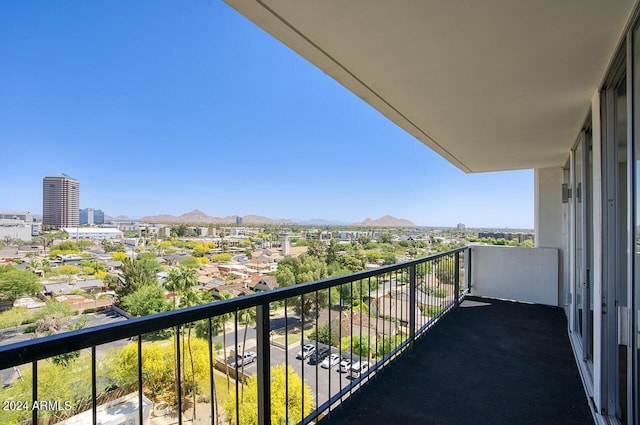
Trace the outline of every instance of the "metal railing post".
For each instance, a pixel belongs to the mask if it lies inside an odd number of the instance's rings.
[[[471,274],[472,270],[472,253],[471,255],[472,250],[469,246],[466,251],[465,258],[465,274],[467,286],[467,293],[471,296],[472,280]]]
[[[143,408],[143,374],[142,370],[143,366],[142,345],[142,334],[137,337],[137,367],[138,389],[138,399],[139,405],[138,414],[138,418],[141,424],[143,424],[144,415]],[[95,420],[94,425],[97,424],[97,407],[94,399],[94,418]],[[95,345],[92,349],[94,360],[95,358]]]
[[[267,425],[271,423],[271,405],[270,382],[270,332],[269,303],[256,305],[256,314],[257,360],[258,412],[258,425]]]
[[[177,407],[178,423],[182,425],[182,391],[181,372],[182,368],[181,363],[181,357],[180,330],[180,326],[175,326],[175,349],[176,357],[175,355],[176,371],[176,393]],[[142,388],[139,388],[139,391],[142,391]]]
[[[414,264],[409,267],[409,310],[409,324],[410,346],[410,350],[413,351],[416,334],[416,315],[415,311],[417,306],[416,303],[416,292],[417,284],[416,265]]]
[[[37,360],[32,363],[32,405],[37,403],[38,397],[38,373]],[[38,409],[32,409],[32,422],[34,425],[38,423]]]
[[[455,266],[454,275],[454,294],[455,306],[459,305],[460,280],[460,252],[458,251],[456,252],[455,253],[455,263],[454,268]]]

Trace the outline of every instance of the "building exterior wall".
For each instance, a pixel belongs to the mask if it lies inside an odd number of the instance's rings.
[[[79,225],[79,198],[80,186],[78,181],[65,175],[45,177],[43,180],[43,225],[46,227],[58,228]]]
[[[32,223],[27,223],[21,220],[0,219],[0,240],[3,240],[9,238],[12,240],[28,241],[32,241],[33,234]]]
[[[79,224],[82,225],[93,225],[94,223],[94,210],[91,208],[84,208],[86,209],[81,209],[79,212]]]
[[[99,209],[95,209],[94,212],[94,217],[93,217],[95,226],[96,225],[100,225],[104,224],[104,213],[103,211]]]
[[[124,236],[123,232],[117,229],[113,228],[88,228],[70,227],[61,229],[69,234],[69,239],[120,239]]]
[[[32,213],[28,212],[20,211],[0,211],[0,220],[5,219],[21,220],[27,223],[31,223],[34,221]]]

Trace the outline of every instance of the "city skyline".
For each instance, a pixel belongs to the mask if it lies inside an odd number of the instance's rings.
[[[464,222],[468,227],[533,228],[533,174],[532,170],[466,175],[437,155],[323,73],[222,3],[202,1],[178,5],[164,1],[102,4],[68,3],[64,7],[46,2],[4,1],[0,6],[0,39],[11,41],[0,45],[0,52],[10,66],[0,69],[0,143],[12,157],[28,156],[32,161],[6,161],[0,172],[0,209],[42,212],[41,183],[44,176],[59,173],[71,175],[83,184],[79,208],[97,208],[112,216],[178,215],[197,209],[212,216],[257,214],[275,219],[324,220],[355,222],[387,215],[408,219],[420,226],[450,226]]]

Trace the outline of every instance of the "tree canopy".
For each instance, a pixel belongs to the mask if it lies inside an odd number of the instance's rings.
[[[124,284],[118,291],[120,296],[122,297],[129,294],[146,285],[153,285],[157,284],[156,274],[156,266],[150,261],[133,260],[127,257],[124,260],[122,264],[122,271],[124,280]]]
[[[163,288],[157,285],[144,285],[133,292],[125,296],[121,300],[121,305],[126,311],[136,316],[143,316],[167,311],[171,309],[171,305],[166,300]]]
[[[4,295],[4,297],[10,301],[13,301],[23,295],[33,295],[42,290],[43,288],[37,276],[29,270],[19,270],[9,266],[7,267],[0,268],[0,293]]]
[[[314,400],[311,389],[294,371],[292,367],[283,365],[271,366],[271,424],[296,423],[311,413],[314,407]],[[239,404],[240,423],[244,425],[258,425],[257,394],[257,380],[255,375],[248,379],[244,394]],[[235,397],[230,397],[223,406],[232,423],[236,423],[236,406]],[[288,409],[289,417],[285,416]]]

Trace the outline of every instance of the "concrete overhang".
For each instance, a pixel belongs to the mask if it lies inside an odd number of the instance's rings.
[[[307,59],[401,127],[465,172],[554,167],[563,164],[589,112],[591,100],[601,84],[634,8],[635,0],[549,0],[527,1],[497,0],[467,1],[368,0],[225,0],[229,5]]]

